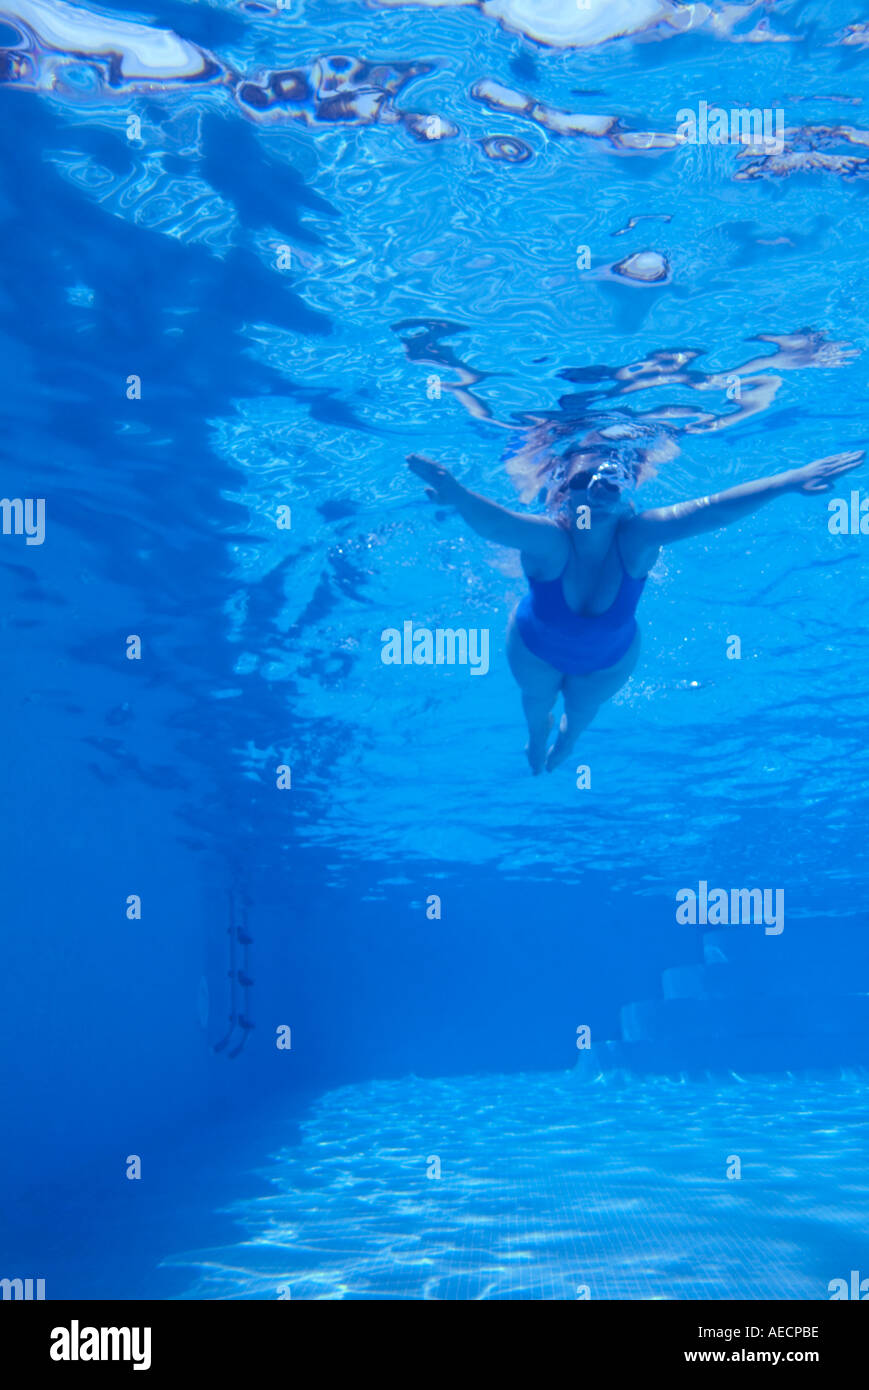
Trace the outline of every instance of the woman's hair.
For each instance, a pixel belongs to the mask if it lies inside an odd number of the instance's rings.
[[[623,487],[633,489],[655,473],[658,464],[677,456],[678,450],[672,430],[658,423],[639,421],[620,411],[596,416],[588,415],[579,420],[552,420],[538,423],[523,432],[517,449],[515,445],[504,454],[507,470],[519,489],[521,499],[527,502],[540,501],[550,512],[561,512],[570,501],[573,493],[586,486],[602,464],[614,465]]]

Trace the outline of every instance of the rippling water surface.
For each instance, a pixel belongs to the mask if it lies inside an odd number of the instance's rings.
[[[823,503],[791,499],[726,535],[700,539],[665,556],[640,608],[645,654],[635,677],[587,736],[594,788],[580,797],[568,775],[533,783],[524,775],[518,706],[499,639],[522,585],[515,559],[432,514],[402,462],[410,448],[436,453],[470,483],[508,502],[525,485],[504,466],[531,421],[652,420],[675,446],[645,490],[649,502],[676,499],[859,443],[865,438],[864,35],[849,4],[726,5],[510,3],[427,5],[336,3],[173,5],[149,22],[136,12],[5,0],[5,112],[23,126],[39,101],[49,115],[40,177],[67,184],[90,232],[65,268],[71,329],[85,347],[116,328],[141,255],[144,275],[134,289],[152,330],[143,408],[134,422],[116,406],[107,432],[157,478],[168,465],[198,487],[216,454],[236,479],[224,495],[244,509],[229,545],[236,590],[226,606],[226,633],[237,655],[233,736],[251,782],[263,783],[274,753],[293,756],[297,834],[343,855],[438,854],[515,872],[577,873],[574,836],[582,834],[584,862],[629,883],[655,882],[664,856],[688,859],[714,835],[722,861],[745,852],[744,824],[785,803],[795,818],[762,847],[772,882],[787,869],[802,901],[818,895],[814,848],[822,837],[831,858],[863,865],[851,832],[865,769],[861,538],[830,536]],[[381,666],[379,633],[409,617],[421,626],[491,626],[497,649],[490,676]],[[677,114],[703,101],[784,109],[785,152],[680,141]],[[268,694],[292,710],[284,747],[263,747],[250,712]],[[662,281],[647,284],[612,269],[652,252],[667,269]],[[292,532],[275,532],[278,504],[292,505]],[[742,663],[724,659],[728,634],[742,636]],[[227,374],[229,352],[246,366]]]

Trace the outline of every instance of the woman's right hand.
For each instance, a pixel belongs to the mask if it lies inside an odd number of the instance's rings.
[[[407,467],[427,484],[427,494],[431,499],[448,504],[454,504],[461,490],[461,485],[445,467],[419,454],[406,455]]]
[[[792,476],[794,488],[808,494],[831,491],[836,478],[859,467],[864,459],[864,451],[856,450],[837,454],[818,459],[803,467],[793,470]]]

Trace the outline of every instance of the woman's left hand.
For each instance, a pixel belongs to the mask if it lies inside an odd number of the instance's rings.
[[[832,455],[816,460],[802,468],[793,470],[794,485],[799,491],[809,494],[830,491],[836,478],[859,467],[863,462],[865,456],[863,451],[857,450]]]
[[[427,495],[434,500],[448,504],[454,503],[456,497],[461,490],[461,485],[445,467],[422,455],[412,454],[405,458],[409,468],[427,484]]]

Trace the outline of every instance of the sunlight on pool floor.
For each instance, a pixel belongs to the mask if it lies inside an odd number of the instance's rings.
[[[236,1246],[177,1255],[163,1263],[196,1271],[186,1298],[325,1299],[827,1299],[829,1281],[869,1265],[866,1086],[859,1078],[809,1082],[790,1078],[685,1084],[660,1079],[587,1085],[561,1074],[372,1082],[327,1093],[314,1105],[299,1146],[282,1150],[265,1173],[273,1193],[230,1207],[246,1233]],[[725,1176],[734,1156],[742,1162],[739,1180]],[[441,1178],[428,1176],[438,1158]]]

